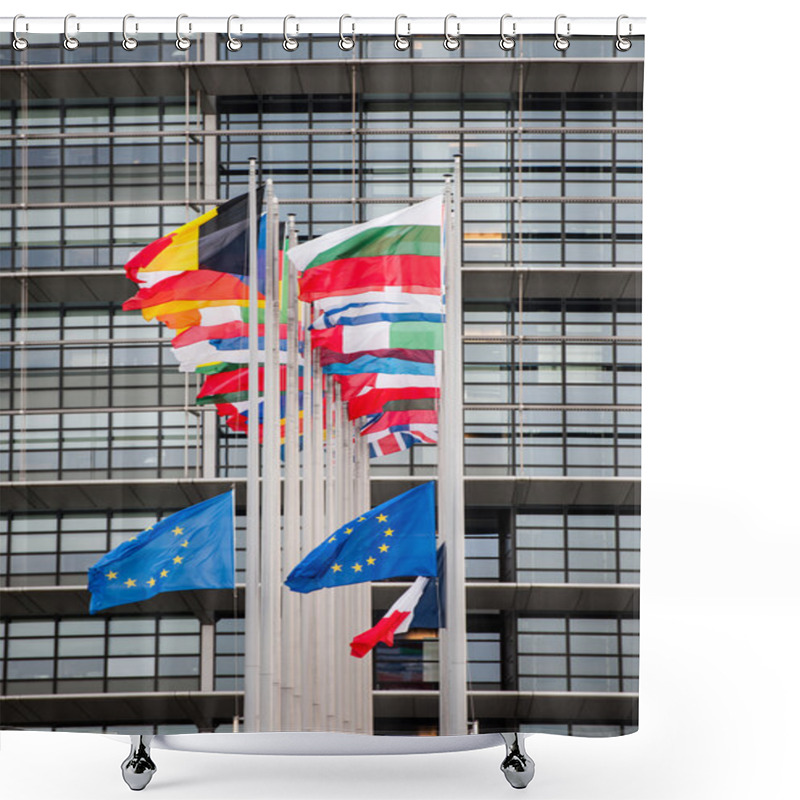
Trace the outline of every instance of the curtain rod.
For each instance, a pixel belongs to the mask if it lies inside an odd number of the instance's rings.
[[[175,34],[179,49],[188,49],[189,35],[206,33],[227,34],[231,42],[238,42],[237,36],[261,34],[283,35],[289,51],[296,47],[295,37],[313,35],[339,35],[343,49],[352,49],[354,37],[366,35],[394,36],[398,49],[407,49],[409,35],[441,35],[448,50],[456,50],[460,37],[497,34],[502,49],[513,49],[515,37],[525,35],[553,35],[556,49],[563,50],[569,46],[569,38],[577,36],[616,36],[621,50],[629,49],[628,37],[645,35],[645,18],[622,15],[618,17],[572,17],[561,14],[555,17],[518,17],[508,14],[496,17],[462,17],[452,14],[443,17],[354,17],[346,14],[339,17],[303,17],[291,15],[278,17],[254,17],[250,16],[206,17],[181,14],[176,17],[141,17],[130,14],[112,17],[91,17],[68,14],[64,17],[31,17],[20,14],[0,17],[0,31],[14,33],[16,42],[26,34],[63,34],[66,42],[79,41],[80,33],[121,33],[133,50],[136,34]]]

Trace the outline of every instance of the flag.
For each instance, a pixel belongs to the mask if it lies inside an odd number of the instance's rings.
[[[325,298],[326,302],[319,300],[315,302],[315,309],[321,312],[312,325],[312,329],[332,328],[338,325],[363,325],[378,322],[445,322],[441,295],[416,295],[408,293],[369,292],[357,295]]]
[[[429,577],[418,577],[409,589],[401,595],[377,624],[370,629],[354,637],[350,644],[352,657],[363,658],[379,641],[391,647],[394,643],[394,635],[407,632],[412,625],[416,609],[427,587],[434,584]]]
[[[395,357],[378,357],[367,354],[347,362],[330,362],[323,365],[322,369],[325,374],[342,375],[346,376],[351,375],[378,374],[378,373],[398,375],[421,375],[432,376],[436,375],[436,367],[432,360],[428,362],[417,359],[407,359]]]
[[[361,436],[365,437],[369,446],[370,458],[399,452],[417,443],[435,444],[438,440],[438,429],[437,414],[435,410],[422,410],[412,409],[403,411],[389,411],[369,417],[367,422],[361,429]]]
[[[230,491],[173,514],[148,528],[105,555],[88,570],[88,588],[91,593],[90,614],[118,605],[146,600],[162,592],[198,589],[233,588],[235,584],[234,567],[234,492]]]
[[[377,322],[368,325],[350,326],[339,326],[329,329],[311,331],[312,347],[322,347],[332,352],[349,353],[385,349],[416,349],[441,350],[443,346],[443,324],[434,322]]]
[[[335,231],[290,249],[287,253],[300,272],[299,295],[301,300],[312,301],[320,298],[385,290],[388,286],[412,293],[440,295],[442,286],[440,257],[443,198],[439,195],[425,201],[364,223]]]
[[[128,278],[142,285],[152,286],[181,273],[197,270],[212,270],[219,273],[230,273],[246,281],[249,273],[248,242],[249,219],[248,214],[248,194],[231,199],[148,245],[128,262],[125,267]],[[264,187],[258,187],[256,201],[258,209],[262,207]]]
[[[374,508],[335,531],[292,570],[285,582],[288,587],[297,592],[306,593],[323,588],[405,576],[435,576],[437,572],[436,551],[436,520],[433,482],[427,482]]]

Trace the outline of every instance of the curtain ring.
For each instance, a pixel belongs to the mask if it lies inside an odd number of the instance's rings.
[[[616,28],[617,39],[615,46],[618,51],[624,52],[630,49],[633,43],[628,38],[624,38],[621,34],[621,21],[624,19],[629,19],[627,15],[620,15],[617,19],[617,30]],[[630,22],[628,24],[628,36],[630,36],[632,32],[632,26]]]
[[[236,52],[240,50],[243,45],[242,41],[234,37],[231,32],[231,24],[233,19],[239,19],[239,17],[235,15],[228,16],[227,27],[227,32],[228,40],[225,45],[230,52]]]
[[[449,51],[454,51],[458,49],[460,45],[460,41],[458,37],[460,33],[460,22],[456,21],[456,35],[454,36],[449,33],[448,28],[449,19],[456,19],[456,14],[449,14],[445,17],[444,24],[444,37],[443,46]]]
[[[343,31],[343,24],[345,19],[353,19],[350,15],[345,14],[340,17],[339,24],[339,29],[340,39],[338,44],[341,50],[348,51],[353,49],[355,44],[354,39],[354,23],[351,23],[351,37],[345,37]]]
[[[181,20],[188,18],[188,14],[179,14],[176,19],[176,41],[175,45],[177,49],[184,51],[188,50],[191,45],[191,41],[182,35],[180,28]]]
[[[515,39],[512,37],[516,36],[516,23],[512,21],[512,33],[509,37],[504,30],[504,26],[505,20],[511,18],[512,14],[503,14],[500,20],[500,39],[499,44],[500,48],[506,51],[512,50],[515,46]]]
[[[399,34],[399,21],[402,19],[407,19],[407,15],[398,15],[395,20],[395,39],[394,46],[399,51],[404,51],[408,49],[410,45],[409,39],[405,38],[410,35],[411,32],[409,23],[406,24],[408,29],[405,37]]]
[[[558,27],[559,20],[568,18],[564,14],[560,14],[555,17],[554,28],[554,37],[555,35],[554,46],[557,51],[564,51],[569,47],[570,42],[559,34]],[[567,21],[567,36],[570,36],[570,23]]]
[[[19,14],[13,17],[13,26],[12,30],[13,36],[12,46],[17,51],[25,50],[28,46],[28,41],[18,35],[17,28],[17,23],[19,19],[25,19],[24,15]]]
[[[66,50],[71,51],[75,50],[79,45],[78,39],[70,35],[68,31],[68,26],[69,20],[77,16],[74,14],[66,14],[64,22],[64,40],[63,45]],[[77,24],[76,29],[77,31]]]
[[[127,14],[123,17],[122,28],[122,35],[123,37],[121,45],[126,51],[132,51],[138,46],[138,42],[136,38],[128,36],[127,29],[127,23],[129,19],[133,19],[135,15]],[[138,24],[136,24],[135,29],[138,30]]]
[[[295,39],[288,36],[288,24],[289,20],[293,20],[297,18],[291,15],[287,15],[284,19],[283,30],[284,37],[283,46],[284,50],[291,52],[297,49],[299,45],[298,41]],[[300,30],[296,23],[296,33]]]

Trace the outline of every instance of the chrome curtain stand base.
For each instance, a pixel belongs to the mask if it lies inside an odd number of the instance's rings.
[[[502,733],[506,748],[506,757],[501,764],[500,768],[509,784],[515,789],[524,789],[534,777],[535,764],[525,750],[524,737],[516,733]]]
[[[131,735],[131,750],[128,756],[121,765],[122,776],[127,785],[134,791],[139,791],[145,788],[149,783],[157,768],[150,756],[150,743],[153,737],[152,735]]]
[[[123,779],[130,788],[135,791],[143,790],[149,783],[157,769],[150,755],[150,745],[153,735],[131,735],[131,751],[122,763],[121,768]],[[535,764],[525,750],[524,737],[516,733],[501,733],[506,746],[506,758],[501,762],[500,768],[509,784],[516,789],[525,789],[534,777]]]

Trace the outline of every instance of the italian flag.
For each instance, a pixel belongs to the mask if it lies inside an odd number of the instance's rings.
[[[405,633],[409,630],[415,610],[431,578],[419,576],[412,585],[392,606],[378,623],[372,628],[356,636],[351,642],[351,655],[358,658],[362,658],[380,642],[392,647],[394,643],[394,635]]]
[[[436,322],[417,322],[377,322],[365,325],[349,326],[339,326],[327,329],[311,331],[312,347],[322,347],[335,353],[349,353],[390,349],[443,350],[443,324]]]
[[[321,298],[385,291],[389,286],[404,292],[441,296],[442,284],[440,255],[443,197],[438,195],[428,200],[355,226],[332,232],[286,251],[299,271],[299,299],[311,302]]]

